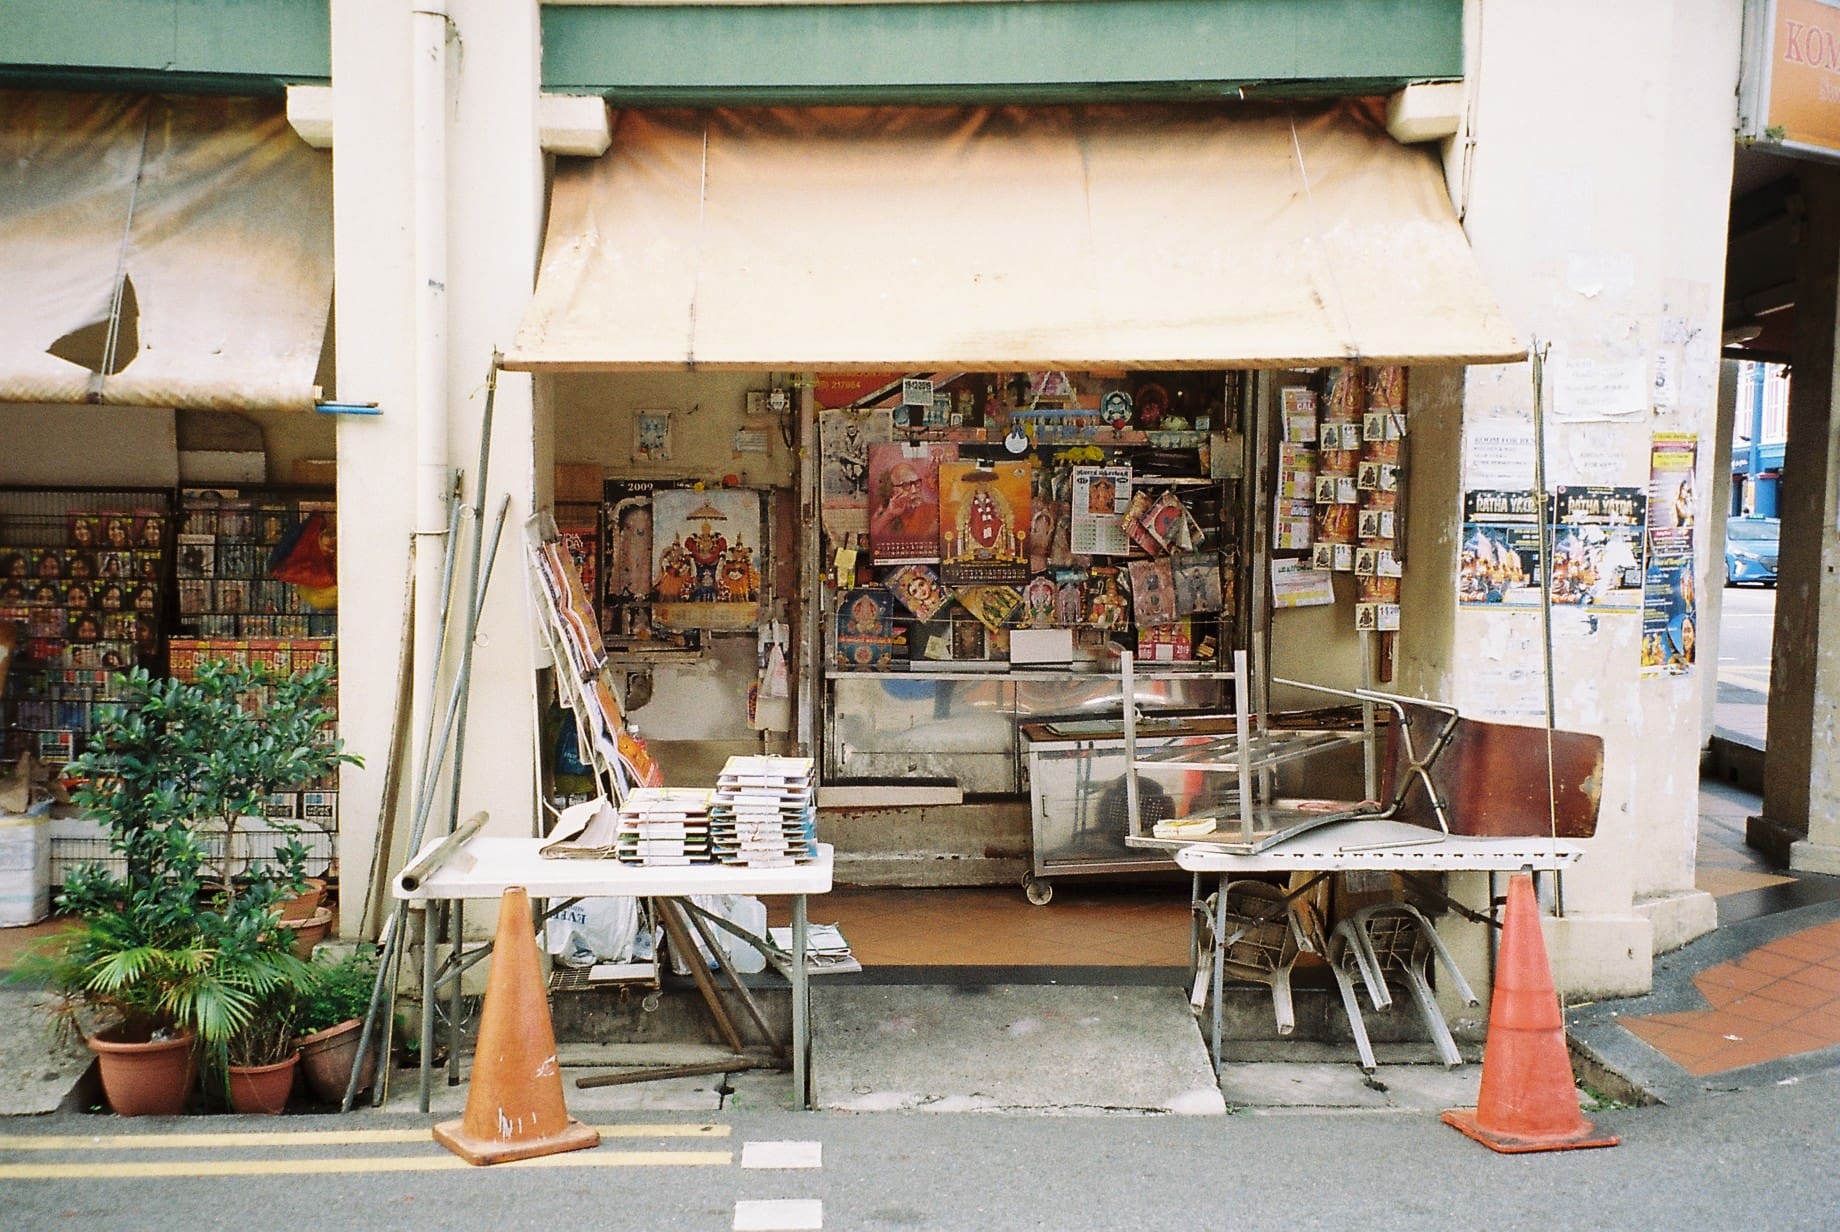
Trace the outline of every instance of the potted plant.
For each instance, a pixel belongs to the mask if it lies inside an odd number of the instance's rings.
[[[377,947],[364,944],[333,958],[320,951],[313,963],[318,978],[314,987],[300,998],[297,1011],[298,1047],[301,1059],[301,1071],[309,1090],[324,1103],[341,1103],[348,1088],[378,970]],[[367,1059],[356,1089],[365,1091],[374,1080],[376,1060],[375,1051]]]
[[[284,1110],[291,1094],[301,1057],[295,1039],[296,1028],[291,1014],[278,1002],[264,1007],[267,1012],[257,1015],[227,1040],[225,1078],[227,1100],[233,1112],[278,1115]]]
[[[294,952],[294,934],[279,921],[278,901],[305,890],[305,850],[293,834],[270,856],[253,858],[237,848],[237,824],[257,811],[263,797],[298,787],[356,759],[327,734],[330,715],[320,704],[330,686],[325,668],[288,675],[209,662],[192,682],[159,679],[139,668],[111,679],[117,702],[103,708],[90,750],[69,765],[84,781],[75,798],[87,814],[104,822],[125,867],[118,875],[94,865],[67,878],[59,903],[78,923],[25,968],[60,994],[54,1004],[61,1020],[84,1034],[101,1057],[104,1089],[116,1111],[179,1111],[185,1091],[152,1104],[116,1093],[112,1048],[159,1045],[194,1062],[198,1051],[216,1074],[227,1071],[234,1039],[241,1057],[259,1052],[258,1039],[272,1028],[293,1035],[283,1011],[314,984],[316,972]]]

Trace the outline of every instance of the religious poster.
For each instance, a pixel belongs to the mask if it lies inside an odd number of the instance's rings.
[[[1552,593],[1552,602],[1588,607],[1598,612],[1636,612],[1642,610],[1645,572],[1644,567],[1647,494],[1637,487],[1561,486],[1556,490]]]
[[[1463,605],[1496,604],[1537,608],[1541,601],[1538,585],[1541,529],[1534,494],[1530,491],[1481,489],[1465,492],[1458,575],[1458,602]]]
[[[939,464],[957,457],[955,444],[871,443],[868,450],[869,537],[872,562],[877,566],[937,562],[940,558],[941,502]]]
[[[1221,563],[1218,551],[1177,554],[1172,561],[1177,614],[1185,616],[1201,613],[1222,611],[1224,604]]]
[[[604,534],[600,544],[600,565],[596,572],[602,632],[610,644],[626,650],[675,650],[695,643],[696,633],[658,629],[651,622],[653,546],[653,496],[658,490],[675,486],[673,482],[644,480],[606,480],[603,485]]]
[[[1030,512],[1031,464],[1025,461],[984,464],[950,461],[939,464],[939,545],[942,579],[951,587],[992,584],[1022,586],[1029,575],[1025,547]]]
[[[825,410],[817,415],[821,446],[821,487],[824,522],[828,530],[852,532],[867,530],[869,494],[869,448],[892,441],[892,420],[887,409],[863,411]]]
[[[762,521],[760,495],[754,491],[734,489],[662,489],[653,495],[652,620],[669,628],[742,628],[754,625],[760,608]]]
[[[915,618],[921,621],[930,621],[951,599],[943,587],[935,571],[926,565],[915,564],[898,567],[886,576],[886,583],[895,600]]]
[[[1695,584],[1695,548],[1697,433],[1656,433],[1651,444],[1651,475],[1646,525],[1647,551],[1643,595],[1643,632],[1640,666],[1642,676],[1689,675],[1695,662],[1697,610]]]
[[[862,588],[839,591],[836,621],[836,660],[839,669],[860,670],[886,667],[892,656],[895,640],[890,596],[886,590],[879,588]]]
[[[1169,558],[1161,557],[1147,560],[1135,560],[1129,563],[1130,582],[1136,623],[1147,626],[1171,623],[1178,618],[1175,582]]]

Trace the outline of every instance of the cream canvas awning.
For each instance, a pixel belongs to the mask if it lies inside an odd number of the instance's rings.
[[[505,366],[536,371],[677,367],[739,368],[1278,367],[1346,362],[1501,362],[1525,357],[1480,276],[1431,154],[1397,144],[1362,104],[1342,104],[1298,111],[1226,105],[888,109],[858,108],[622,112],[605,156],[559,163],[538,285]]]
[[[332,284],[332,213],[330,156],[308,147],[289,130],[280,102],[217,98],[171,98],[0,91],[0,318],[0,401],[131,405],[227,410],[309,408],[324,338]],[[90,365],[56,354],[61,339],[109,320],[126,283],[137,306],[125,349],[110,362]]]

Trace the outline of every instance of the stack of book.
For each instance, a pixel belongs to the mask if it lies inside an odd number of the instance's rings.
[[[723,863],[759,867],[786,867],[813,859],[815,810],[813,761],[809,758],[761,756],[732,756],[721,772],[709,812],[710,833],[716,858]]]
[[[631,790],[620,807],[615,847],[617,857],[622,863],[651,866],[711,863],[711,830],[710,793],[705,789],[642,787]]]

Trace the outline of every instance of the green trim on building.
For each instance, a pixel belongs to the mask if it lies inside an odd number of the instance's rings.
[[[596,94],[627,104],[1018,101],[1215,97],[1247,86],[1255,96],[1364,94],[1386,91],[1412,80],[1459,77],[1463,72],[1462,0],[1036,0],[1032,3],[548,6],[541,10],[545,90]]]
[[[280,94],[287,83],[330,80],[330,21],[328,0],[0,0],[0,85],[189,93]]]

